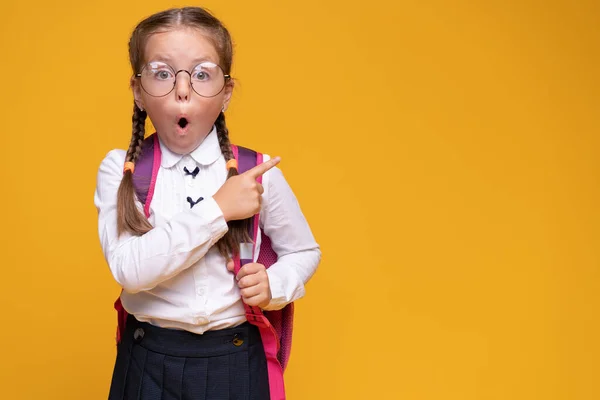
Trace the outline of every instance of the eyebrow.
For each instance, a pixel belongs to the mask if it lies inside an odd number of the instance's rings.
[[[208,57],[200,57],[193,60],[192,63],[196,65],[202,62],[209,61],[209,62],[218,63],[218,61],[216,62],[211,59]]]
[[[172,58],[167,55],[162,54],[158,54],[151,58],[148,62],[155,61],[171,62]],[[192,66],[195,66],[202,62],[207,61],[212,62],[217,64],[219,63],[212,60],[212,59],[207,56],[202,56],[204,57],[199,57],[192,60]]]

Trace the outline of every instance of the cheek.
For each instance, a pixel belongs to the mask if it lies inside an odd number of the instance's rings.
[[[217,96],[213,98],[203,98],[198,101],[196,106],[194,112],[196,119],[207,125],[212,125],[219,115],[222,109],[223,105],[223,100],[219,97],[221,96]]]
[[[224,102],[222,93],[220,95],[210,98],[200,98],[199,102],[199,106],[198,111],[205,113],[214,113],[218,114],[221,110],[223,106]]]
[[[156,127],[160,127],[167,123],[169,118],[164,105],[159,101],[155,98],[151,98],[145,102],[146,107],[146,111],[152,123]]]
[[[160,98],[153,97],[148,95],[144,93],[142,96],[144,106],[149,115],[153,114],[157,115],[157,111],[160,112],[161,108],[162,108]]]

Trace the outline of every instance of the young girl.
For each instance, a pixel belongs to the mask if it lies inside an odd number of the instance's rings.
[[[224,116],[232,94],[234,82],[230,75],[232,63],[232,42],[228,31],[216,18],[201,8],[170,9],[153,15],[138,24],[129,40],[129,53],[133,74],[131,85],[134,96],[133,131],[128,151],[112,149],[100,164],[94,201],[99,213],[99,234],[104,254],[114,278],[123,288],[119,301],[127,318],[119,340],[109,399],[269,399],[271,392],[265,350],[259,329],[248,321],[245,307],[259,307],[263,310],[279,310],[304,295],[304,286],[317,269],[321,254],[293,193],[276,165],[280,159],[264,156],[265,162],[239,174]],[[145,155],[145,120],[148,115],[156,129],[156,150],[160,154],[152,194],[142,200],[136,189],[134,172]],[[239,259],[240,243],[248,242],[248,224],[258,212],[259,216],[258,230],[271,239],[271,246],[278,258],[269,269],[257,262],[259,245],[249,263],[234,268],[232,257]]]

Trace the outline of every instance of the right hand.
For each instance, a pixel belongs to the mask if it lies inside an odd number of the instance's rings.
[[[280,162],[280,157],[275,157],[239,175],[229,178],[213,197],[219,206],[223,214],[226,221],[235,220],[242,220],[253,216],[260,211],[261,203],[261,196],[264,191],[263,186],[255,180]]]

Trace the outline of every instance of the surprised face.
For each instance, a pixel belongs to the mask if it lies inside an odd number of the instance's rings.
[[[148,38],[144,51],[145,66],[140,77],[132,78],[132,86],[136,102],[140,108],[145,109],[163,143],[173,152],[179,154],[186,154],[194,150],[210,132],[214,123],[222,109],[227,108],[233,89],[233,82],[225,77],[219,65],[220,61],[217,51],[205,32],[194,28],[185,27],[154,33]]]

